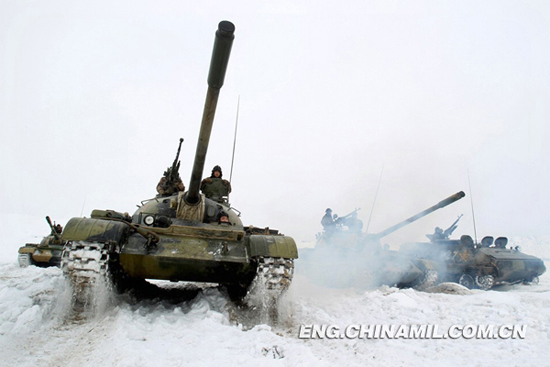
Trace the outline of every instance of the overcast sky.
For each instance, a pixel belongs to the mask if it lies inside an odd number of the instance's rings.
[[[0,168],[2,172],[0,206],[2,223],[15,234],[27,225],[47,233],[46,214],[63,224],[73,216],[87,216],[96,208],[133,212],[140,201],[154,196],[157,181],[174,158],[179,138],[183,136],[181,175],[187,187],[207,88],[206,79],[217,22],[230,19],[236,26],[235,39],[213,129],[204,176],[217,164],[224,168],[224,178],[229,178],[237,102],[240,96],[239,124],[230,203],[241,211],[244,224],[275,228],[295,238],[299,244],[314,241],[327,206],[342,216],[356,208],[366,227],[380,180],[380,185],[368,232],[379,232],[463,189],[466,198],[385,238],[393,246],[403,241],[420,240],[437,225],[446,227],[464,213],[457,235],[473,234],[472,201],[476,220],[477,236],[550,235],[550,150],[548,146],[550,110],[550,4],[546,1],[237,1],[219,5],[211,1],[36,1],[4,0],[0,2]]]

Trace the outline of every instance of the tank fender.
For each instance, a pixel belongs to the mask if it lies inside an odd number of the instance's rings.
[[[61,236],[63,241],[84,241],[89,242],[112,243],[114,242],[119,243],[128,232],[129,226],[125,223],[116,221],[90,218],[72,218],[66,225]]]
[[[36,250],[36,246],[34,247],[24,246],[26,247],[23,247],[19,248],[18,253],[21,254],[32,254]]]
[[[298,252],[296,244],[293,238],[286,236],[258,235],[252,235],[249,237],[250,251],[250,256],[253,257],[259,256],[278,257],[293,259],[298,258]]]

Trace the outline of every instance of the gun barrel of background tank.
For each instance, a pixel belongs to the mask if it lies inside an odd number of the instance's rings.
[[[50,226],[51,232],[57,240],[59,237],[59,235],[56,230],[54,226],[51,221],[50,217],[48,216],[46,216],[46,220],[49,226]]]
[[[437,204],[395,225],[390,227],[383,231],[376,234],[376,237],[381,238],[386,236],[411,223],[437,210],[447,206],[459,200],[465,196],[465,192],[461,191],[441,201]]]
[[[190,204],[198,203],[200,199],[199,192],[209,141],[213,124],[219,93],[223,84],[234,36],[235,27],[230,21],[223,21],[219,23],[215,38],[208,78],[208,87],[196,152],[195,158],[188,191],[185,198],[186,202]]]

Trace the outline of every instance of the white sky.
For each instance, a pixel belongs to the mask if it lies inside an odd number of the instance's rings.
[[[420,240],[436,226],[449,226],[459,214],[465,214],[455,235],[473,234],[468,174],[471,182],[478,236],[549,235],[550,150],[548,146],[550,105],[550,4],[546,1],[281,1],[275,2],[241,1],[219,5],[211,1],[5,1],[0,2],[0,121],[1,219],[11,218],[9,231],[20,231],[26,223],[12,218],[27,218],[46,235],[45,215],[63,224],[73,216],[88,215],[95,208],[133,212],[138,201],[155,196],[158,179],[173,160],[179,137],[185,138],[180,173],[187,187],[205,98],[208,68],[217,22],[227,19],[236,25],[236,36],[215,120],[204,176],[217,164],[223,166],[225,179],[229,177],[237,101],[240,95],[239,127],[230,203],[241,211],[244,225],[270,226],[294,237],[299,244],[313,241],[327,206],[342,216],[360,206],[359,217],[367,224],[382,169],[383,173],[369,232],[379,232],[463,189],[468,197],[386,238],[392,246],[408,240]]]

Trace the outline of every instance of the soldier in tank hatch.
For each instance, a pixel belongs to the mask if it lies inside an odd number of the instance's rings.
[[[167,196],[171,195],[180,191],[185,191],[185,186],[182,181],[178,173],[172,174],[172,167],[168,167],[168,169],[164,173],[157,185],[157,191],[159,194],[159,196]]]
[[[224,202],[224,197],[227,197],[231,191],[231,185],[229,181],[222,178],[222,170],[220,166],[216,165],[212,170],[211,176],[202,180],[200,188],[202,192],[206,197],[218,202]]]
[[[221,211],[218,216],[218,223],[221,224],[225,224],[230,225],[229,217],[227,213],[223,211]]]
[[[321,223],[323,227],[326,232],[331,232],[336,229],[336,224],[333,218],[332,210],[329,208],[327,208],[323,217],[321,221]]]

